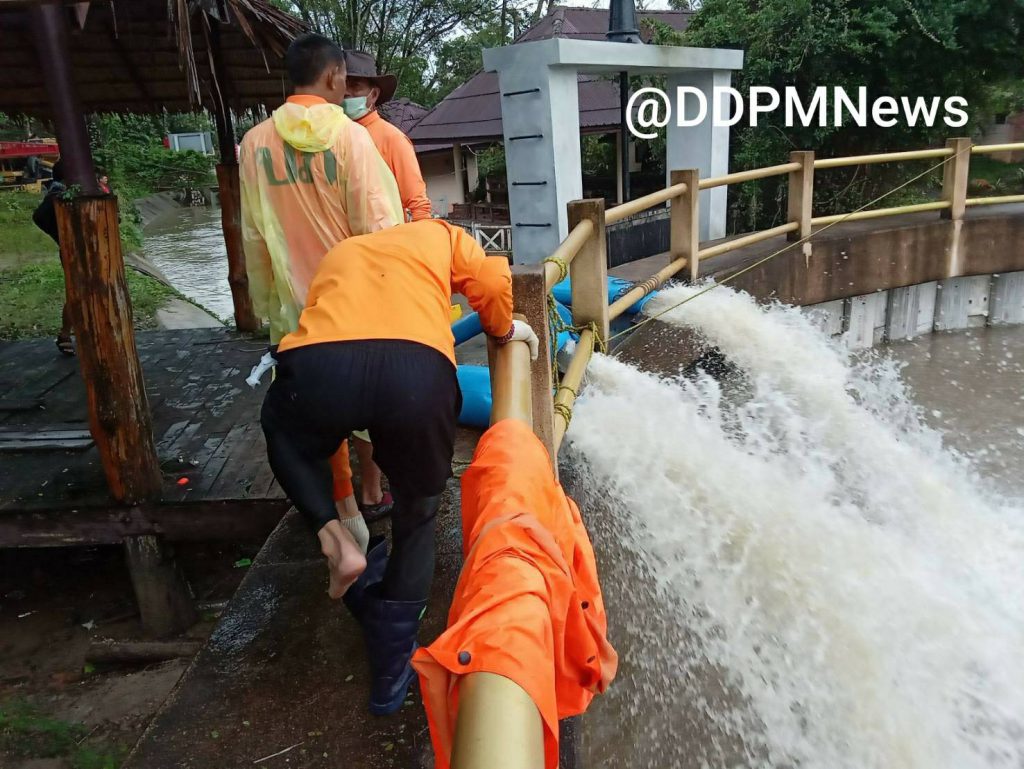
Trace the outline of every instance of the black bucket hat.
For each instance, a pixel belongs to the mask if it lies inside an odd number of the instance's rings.
[[[398,84],[397,77],[389,74],[378,75],[374,57],[369,53],[353,50],[345,50],[344,54],[347,72],[347,76],[362,78],[370,81],[381,90],[376,103],[378,107],[393,98]]]

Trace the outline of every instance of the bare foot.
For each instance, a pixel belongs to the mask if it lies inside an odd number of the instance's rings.
[[[333,599],[341,598],[347,590],[366,568],[365,556],[353,537],[336,519],[322,527],[318,533],[322,552],[327,559],[329,571],[329,585],[328,594]]]

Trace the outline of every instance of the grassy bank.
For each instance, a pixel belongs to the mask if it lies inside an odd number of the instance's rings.
[[[0,757],[15,761],[20,760],[63,759],[61,766],[66,766],[70,769],[117,769],[127,752],[124,746],[89,741],[90,733],[85,727],[52,717],[26,702],[19,700],[0,701]]]
[[[38,196],[26,193],[0,193],[0,231],[3,235],[0,251],[0,339],[15,339],[55,335],[60,327],[64,293],[64,278],[56,247],[52,240],[34,225],[30,215],[39,201]],[[156,311],[178,293],[158,281],[129,269],[127,275],[136,328],[154,328]]]
[[[53,261],[25,264],[0,271],[0,339],[8,340],[44,336],[55,336],[60,327],[64,293],[64,274],[59,262],[55,256]],[[136,329],[156,328],[156,313],[169,299],[179,295],[172,288],[129,268],[126,272]]]

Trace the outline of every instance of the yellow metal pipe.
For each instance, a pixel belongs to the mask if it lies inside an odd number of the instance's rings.
[[[654,291],[685,268],[690,261],[685,257],[679,257],[647,279],[637,284],[633,288],[610,305],[609,310],[610,319],[615,319],[625,312],[630,306]]]
[[[554,447],[556,456],[568,427],[569,421],[565,413],[566,409],[571,411],[588,364],[592,356],[596,337],[591,329],[584,329],[581,333],[575,352],[563,377],[555,397],[555,404]]]
[[[452,749],[452,769],[538,769],[544,766],[544,740],[542,719],[537,707],[526,691],[510,679],[491,673],[480,672],[464,675],[459,684],[459,706]],[[489,339],[489,356],[492,390],[492,424],[506,418],[517,419],[532,427],[531,364],[529,346],[524,342],[515,341],[500,345]],[[547,610],[540,604],[538,611]]]
[[[798,222],[792,222],[766,230],[752,233],[699,251],[699,257],[701,261],[774,237],[798,230],[800,226]]]
[[[478,672],[465,675],[459,683],[459,711],[452,747],[452,769],[543,769],[545,764],[543,728],[541,716],[535,704],[526,692],[510,679],[492,673]]]
[[[533,426],[531,386],[531,363],[529,346],[524,342],[515,341],[500,345],[496,344],[493,353],[491,369],[492,407],[491,424],[510,417]]]
[[[593,232],[593,222],[587,218],[579,222],[548,258],[550,261],[545,262],[545,278],[548,291],[562,278],[561,271],[556,262],[561,262],[568,266],[579,252]]]
[[[1008,196],[969,198],[965,201],[967,206],[994,205],[1012,203],[1019,203],[1024,202],[1024,195],[1010,195]]]
[[[734,184],[785,174],[802,169],[801,163],[793,162],[724,175],[719,177],[711,177],[699,180],[699,189],[703,190],[731,184]]]
[[[850,213],[816,217],[812,218],[812,225],[819,225],[830,224],[841,220],[852,221],[886,217],[919,212],[941,210],[951,207],[950,201],[937,201],[935,202],[895,207],[862,211]]]
[[[1008,143],[1006,144],[980,145],[972,145],[971,154],[988,154],[1002,152],[1024,151],[1024,143]]]
[[[816,159],[813,164],[815,169],[888,162],[918,160],[923,159],[947,157],[953,155],[953,150],[948,148],[899,152],[834,158]]]
[[[686,184],[676,184],[611,208],[607,209],[605,213],[605,224],[611,224],[622,220],[630,216],[648,209],[665,202],[682,194],[686,191]]]

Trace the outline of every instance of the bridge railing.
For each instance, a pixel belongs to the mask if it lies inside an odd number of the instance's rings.
[[[542,355],[531,367],[525,343],[489,347],[493,398],[492,423],[509,417],[529,422],[547,448],[557,472],[557,454],[570,423],[573,406],[594,351],[609,343],[609,322],[688,267],[690,280],[698,279],[701,263],[752,244],[780,236],[806,249],[816,226],[819,230],[841,222],[934,211],[951,220],[961,219],[969,206],[1024,202],[1024,194],[967,198],[970,156],[1024,150],[1024,143],[972,146],[969,139],[957,138],[936,149],[819,159],[810,151],[793,151],[786,163],[701,180],[697,169],[672,170],[667,188],[605,210],[603,200],[581,200],[568,203],[569,234],[539,268],[518,268],[514,276],[515,307],[539,334],[543,351],[558,330],[550,325],[549,299],[552,288],[566,277],[571,278],[572,324],[580,339],[560,381],[549,355]],[[499,755],[508,769],[536,769],[543,748],[539,714],[524,691],[507,679],[482,673],[468,676],[462,684],[452,764],[455,769],[490,769]],[[943,168],[942,199],[927,203],[871,209],[814,217],[812,208],[815,171],[857,165],[937,159],[938,163],[919,176]],[[787,223],[703,247],[699,241],[699,191],[787,174],[788,178]],[[667,202],[670,206],[669,264],[609,302],[605,226]]]

